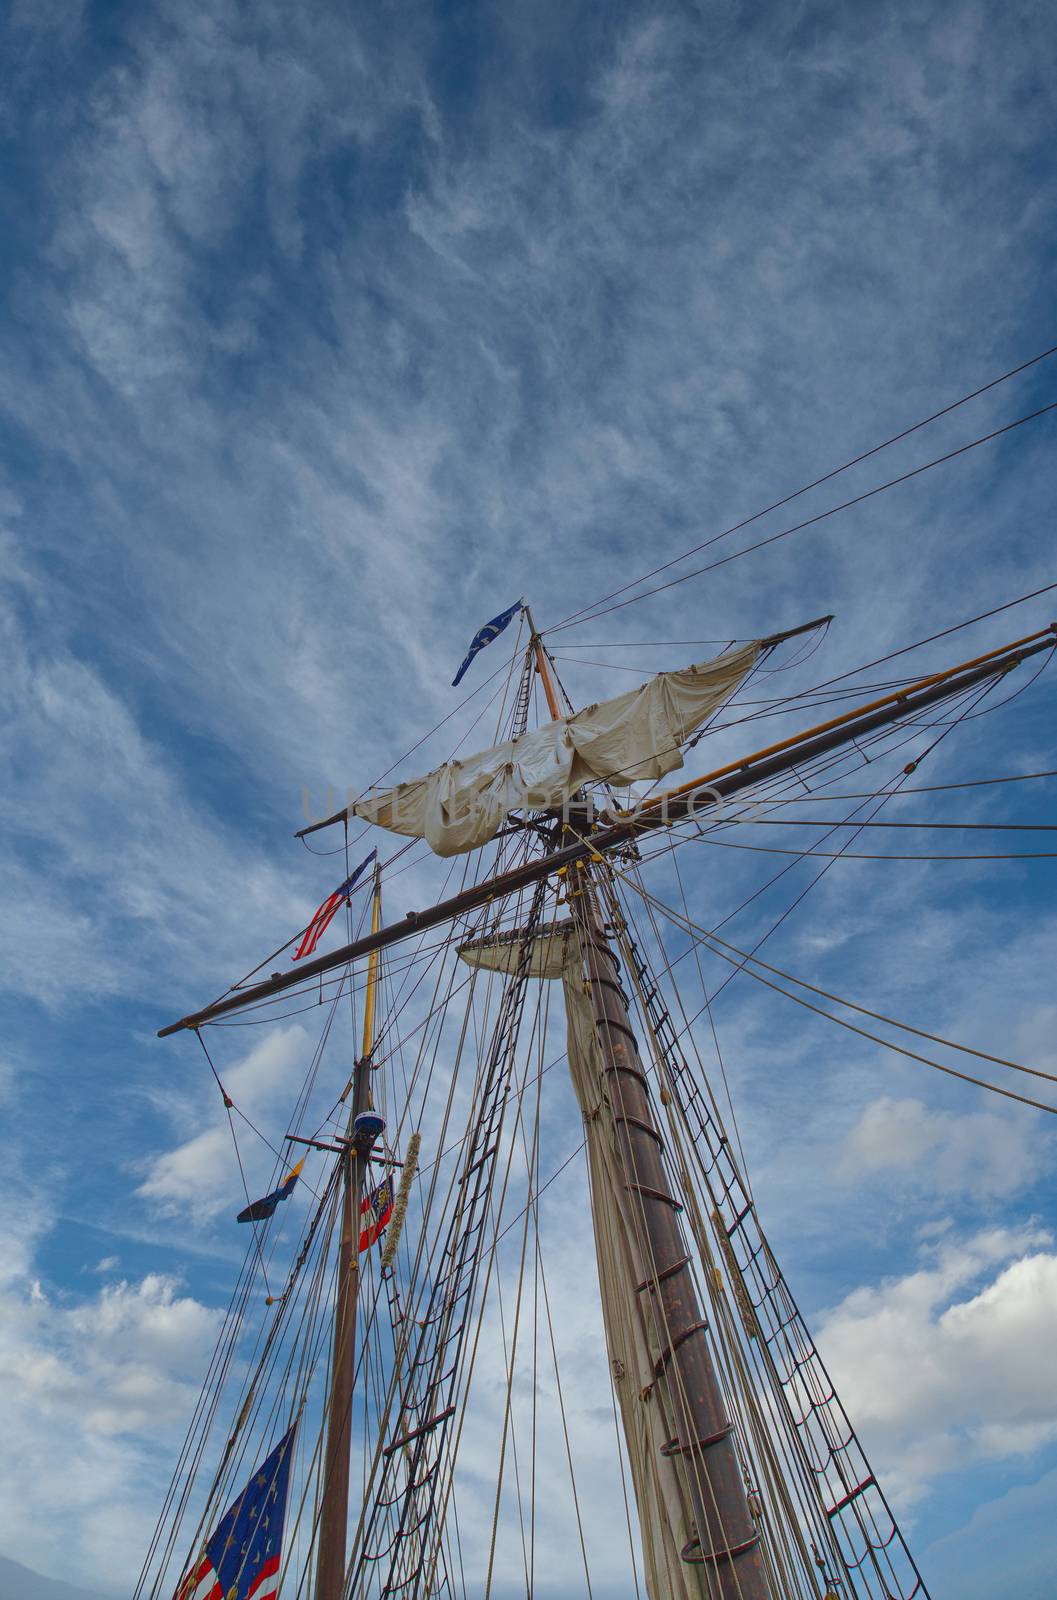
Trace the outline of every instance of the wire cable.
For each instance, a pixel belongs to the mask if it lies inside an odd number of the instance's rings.
[[[559,626],[565,626],[589,612],[595,615],[606,614],[595,609],[640,583],[646,581],[721,539],[727,537],[874,456],[1001,384],[1037,365],[1057,353],[1057,345],[1046,349],[953,402],[797,489],[719,533],[648,571],[639,578],[632,580],[567,617]]]
[[[657,586],[597,610],[581,620],[591,620],[621,609],[712,571],[726,564],[820,523],[842,512],[864,503],[893,488],[908,482],[937,467],[959,458],[976,449],[1056,410],[1056,400],[963,445],[784,529]],[[542,631],[549,634],[580,624],[575,620],[567,620]],[[704,548],[727,535],[723,532],[697,548]]]

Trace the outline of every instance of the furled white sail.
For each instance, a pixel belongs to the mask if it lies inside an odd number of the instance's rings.
[[[452,760],[424,777],[355,801],[349,813],[398,833],[425,838],[438,855],[447,856],[478,848],[494,837],[511,811],[559,806],[585,784],[604,780],[617,785],[658,778],[683,765],[681,743],[737,688],[757,659],[762,646],[754,642],[707,662],[660,674],[633,690],[547,724],[464,760]]]
[[[654,1366],[664,1342],[648,1297],[638,1291],[650,1270],[626,1200],[627,1172],[590,998],[584,988],[579,935],[569,921],[538,935],[528,956],[528,971],[533,977],[562,978],[567,1012],[567,1050],[572,1082],[584,1121],[588,1154],[592,1212],[606,1341],[638,1505],[646,1588],[650,1600],[707,1600],[711,1592],[705,1567],[684,1562],[680,1552],[696,1533],[683,1466],[662,1449],[676,1431],[662,1385],[656,1383]],[[514,937],[463,946],[459,954],[468,965],[513,972],[521,960],[521,941]]]
[[[463,944],[457,953],[467,965],[493,971],[512,973],[524,964],[526,975],[532,978],[557,978],[562,977],[567,963],[578,951],[578,936],[571,919],[552,925],[536,936],[522,963],[522,937],[520,931]]]

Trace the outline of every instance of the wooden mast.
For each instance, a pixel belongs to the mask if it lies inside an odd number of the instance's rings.
[[[530,648],[534,651],[536,670],[541,680],[552,720],[558,720],[563,716],[558,704],[549,668],[547,654],[543,647],[541,638],[535,628],[530,608],[526,605],[524,609],[530,630]]]
[[[609,1098],[621,1143],[630,1221],[650,1270],[638,1292],[650,1296],[661,1353],[655,1367],[656,1380],[666,1385],[675,1432],[664,1452],[682,1458],[696,1532],[681,1551],[684,1561],[705,1567],[705,1590],[717,1600],[771,1600],[771,1589],[763,1561],[759,1531],[749,1507],[747,1490],[691,1269],[691,1259],[678,1219],[681,1207],[671,1190],[662,1156],[664,1147],[619,977],[619,963],[605,932],[588,863],[582,859],[570,879],[569,904],[579,935]],[[551,717],[561,716],[545,650],[533,626],[531,642]]]
[[[359,1279],[358,1249],[360,1212],[368,1154],[355,1151],[352,1141],[357,1116],[371,1109],[371,1082],[376,990],[380,949],[370,951],[364,1006],[362,1053],[353,1066],[352,1101],[343,1156],[342,1218],[337,1267],[337,1295],[335,1311],[331,1379],[322,1486],[315,1600],[340,1600],[345,1578],[355,1356],[355,1337]],[[381,925],[381,873],[375,865],[371,932],[376,933]]]

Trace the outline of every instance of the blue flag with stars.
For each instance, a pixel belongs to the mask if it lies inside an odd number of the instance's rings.
[[[281,1440],[223,1516],[181,1588],[176,1600],[244,1600],[273,1600],[278,1590],[284,1524],[296,1424]]]
[[[516,603],[485,624],[475,635],[471,643],[467,654],[452,682],[453,687],[457,687],[477,653],[493,641],[508,625],[515,615],[519,613],[523,606],[523,599],[519,599]]]

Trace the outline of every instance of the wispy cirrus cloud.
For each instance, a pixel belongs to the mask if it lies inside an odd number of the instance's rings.
[[[1047,1164],[1046,1131],[1023,1115],[1001,1115],[987,1110],[962,1113],[929,1109],[920,1099],[884,1097],[869,1103],[852,1130],[841,1158],[841,1176],[861,1182],[879,1176],[904,1175],[923,1187],[944,1194],[993,1198],[1031,1187]]]
[[[1054,237],[1041,183],[1053,138],[1049,13],[1027,2],[998,21],[970,0],[940,14],[655,6],[648,15],[578,6],[459,18],[411,7],[397,31],[385,15],[199,0],[118,19],[105,37],[77,6],[18,9],[0,118],[17,145],[0,267],[13,311],[1,328],[0,404],[14,443],[7,462],[3,692],[12,763],[2,800],[7,941],[0,954],[11,1019],[14,1102],[27,1127],[100,1119],[122,1151],[91,1201],[106,1216],[234,1193],[187,1053],[160,1094],[144,1031],[234,979],[306,919],[341,859],[284,854],[303,790],[365,785],[453,707],[448,683],[473,628],[524,590],[546,626],[1047,344]],[[1053,1199],[1035,1128],[976,1108],[736,980],[716,1014],[752,1166],[794,1280],[828,1307],[858,1283],[869,1301],[833,1325],[879,1350],[888,1310],[882,1280],[928,1279],[907,1315],[906,1362],[945,1359],[949,1306],[975,1304],[965,1350],[1028,1292],[1014,1240],[1028,1211]],[[1051,578],[1052,437],[1040,429],[579,631],[602,646],[558,665],[577,703],[701,651],[626,642],[757,634],[829,609],[839,614],[822,656],[777,683],[803,687]],[[1045,1066],[1051,1056],[1046,866],[839,865],[768,946],[794,970],[928,1028]],[[927,765],[945,777],[1050,767],[1048,723],[1028,696],[1006,714],[962,726]],[[1035,373],[796,504],[796,519],[1029,408],[1044,380]],[[917,1485],[960,1479],[945,1438],[1016,1423],[1014,1391],[978,1418],[951,1384],[922,1423]],[[711,922],[761,883],[765,859],[693,846],[683,852],[688,893]],[[134,1329],[185,1298],[206,1304],[206,1287],[143,1290],[145,1272],[108,1306]],[[911,1225],[941,1209],[967,1244],[950,1269],[918,1264]],[[763,933],[808,875],[802,867],[733,926],[744,944]],[[221,1063],[274,1110],[270,1062],[231,1043]],[[53,1164],[23,1267],[37,1273],[65,1179]],[[874,1189],[838,1172],[849,1139],[899,1203],[878,1220]],[[393,887],[397,913],[434,893],[441,874],[424,865]],[[427,766],[469,729],[487,692],[415,754]],[[915,1459],[912,1422],[874,1432],[884,1460]],[[39,1270],[52,1323],[32,1335],[54,1352],[66,1337],[48,1271]],[[9,1538],[43,1549],[47,1512],[31,1509]],[[114,1506],[124,1505],[129,1459],[112,1433]],[[972,649],[1021,630],[1016,612],[973,634]],[[971,1277],[986,1220],[1008,1241]],[[80,1541],[81,1573],[108,1571],[102,1545]],[[918,1159],[879,1165],[889,1133]],[[95,1515],[71,1497],[69,1524]]]

